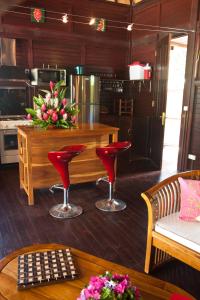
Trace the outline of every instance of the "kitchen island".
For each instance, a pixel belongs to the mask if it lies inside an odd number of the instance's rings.
[[[19,165],[20,188],[23,188],[28,196],[28,205],[34,205],[34,189],[44,188],[48,188],[57,183],[61,182],[59,175],[53,166],[49,161],[47,155],[49,151],[56,151],[67,145],[83,144],[87,147],[85,151],[73,159],[69,165],[70,183],[79,183],[96,181],[98,178],[106,175],[105,169],[96,154],[96,147],[100,146],[104,146],[112,142],[117,141],[118,137],[118,128],[108,126],[102,124],[97,123],[93,124],[80,124],[77,128],[69,129],[58,129],[54,128],[50,129],[43,129],[31,126],[18,126],[18,133]]]

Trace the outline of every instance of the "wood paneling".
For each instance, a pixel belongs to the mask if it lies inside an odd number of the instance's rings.
[[[35,40],[37,41],[33,41],[33,63],[34,67],[42,67],[43,63],[47,68],[47,64],[48,65],[55,67],[56,63],[59,67],[65,67],[68,65],[76,65],[81,64],[81,46],[77,44],[73,43],[69,43],[66,41],[58,43],[59,42],[56,43],[52,41],[43,41],[39,40],[39,41]]]
[[[18,39],[17,43],[16,44],[16,61],[18,66],[27,67],[28,65],[28,54],[27,56],[28,42],[26,40],[22,39]]]
[[[200,165],[200,138],[199,140],[200,134],[200,85],[199,85],[195,87],[194,99],[193,106],[192,122],[191,129],[191,134],[189,150],[188,154],[192,154],[196,156],[196,160],[188,160],[188,168],[195,169],[197,169]]]
[[[161,22],[160,25],[163,26],[167,26],[171,27],[175,26],[180,28],[182,27],[187,28],[191,28],[190,24],[191,18],[192,4],[192,0],[163,0],[161,6],[161,11],[160,18]]]
[[[44,0],[36,1],[28,0],[23,2],[24,8],[20,7],[13,8],[13,11],[21,12],[23,14],[5,13],[2,17],[1,22],[2,22],[0,31],[2,36],[6,36],[12,38],[17,38],[17,62],[19,66],[32,67],[42,67],[43,64],[64,67],[69,65],[88,64],[92,64],[96,66],[102,66],[111,67],[115,70],[123,70],[127,64],[128,42],[128,35],[125,29],[108,28],[111,26],[123,26],[118,22],[128,20],[129,16],[129,6],[119,5],[102,1],[78,0],[74,1],[70,0],[65,1],[61,0],[56,1],[50,0],[46,1]],[[30,16],[30,9],[25,7],[43,7],[46,11],[46,22],[41,24],[31,23]],[[90,17],[100,17],[114,20],[115,22],[107,21],[107,28],[105,32],[97,32],[93,27],[88,24]],[[63,24],[61,18],[64,13],[69,13],[69,20],[82,23],[71,23]],[[21,41],[27,39],[27,44]]]
[[[160,8],[158,0],[157,3],[156,3],[152,5],[147,5],[146,7],[139,9],[136,8],[134,13],[133,18],[134,23],[148,25],[159,25],[160,19]],[[155,34],[155,32],[141,29],[148,29],[144,26],[138,26],[140,25],[134,27],[136,27],[136,28],[133,32],[133,38],[134,40],[139,38]],[[139,30],[137,30],[138,27]]]
[[[101,45],[88,45],[86,49],[86,64],[92,65],[105,66],[109,66],[123,70],[125,68],[126,64],[126,56],[124,52],[124,49],[119,47],[117,48],[105,47]],[[117,61],[117,66],[116,64]]]

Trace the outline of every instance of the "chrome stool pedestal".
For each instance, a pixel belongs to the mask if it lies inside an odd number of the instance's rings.
[[[69,201],[68,194],[69,190],[64,188],[63,187],[64,197],[64,203],[60,204],[58,204],[52,207],[49,212],[51,216],[62,219],[65,218],[72,218],[80,215],[81,213],[82,215],[83,209],[79,206],[77,206],[73,204],[69,204],[68,199]]]
[[[115,212],[123,210],[126,208],[126,203],[124,201],[117,199],[113,198],[112,193],[113,195],[113,186],[111,182],[109,182],[109,198],[97,201],[95,204],[96,207],[100,210],[110,212]]]
[[[96,152],[99,157],[104,165],[108,175],[108,177],[104,177],[100,178],[96,181],[96,184],[99,184],[100,181],[104,181],[108,183],[109,183],[109,197],[106,199],[100,200],[95,203],[95,206],[100,210],[108,212],[115,212],[124,210],[126,208],[126,204],[124,201],[117,199],[113,198],[113,187],[115,183],[115,160],[118,153],[123,151],[131,147],[131,143],[127,141],[123,142],[115,142],[108,145],[104,147],[100,147],[96,148]]]
[[[81,207],[73,204],[69,203],[69,189],[70,183],[68,166],[70,161],[76,156],[80,154],[86,147],[83,145],[74,145],[70,146],[66,146],[64,147],[59,151],[52,151],[48,153],[48,157],[51,162],[54,166],[60,175],[62,180],[63,184],[56,184],[52,186],[49,190],[53,193],[54,193],[54,189],[62,189],[63,191],[64,196],[64,200],[62,204],[58,204],[52,207],[49,212],[51,216],[55,217],[56,218],[63,219],[72,218],[80,215],[83,211]]]

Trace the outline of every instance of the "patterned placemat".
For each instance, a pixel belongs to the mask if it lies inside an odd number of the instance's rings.
[[[69,249],[39,252],[30,253],[18,256],[18,279],[17,281],[18,289],[24,289],[32,287],[54,283],[66,280],[71,280],[77,278],[79,274],[78,275],[77,267],[75,263],[71,253]]]

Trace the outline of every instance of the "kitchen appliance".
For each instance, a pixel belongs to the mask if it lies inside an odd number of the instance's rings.
[[[24,125],[31,123],[25,119],[25,108],[30,106],[30,89],[25,81],[10,81],[8,80],[4,81],[0,80],[0,148],[1,164],[18,162],[18,154],[17,131],[17,125]]]
[[[6,85],[8,86],[0,86],[0,116],[7,116],[5,117],[12,116],[19,116],[19,115],[23,116],[26,114],[25,107],[29,107],[29,103],[28,99],[29,95],[27,89],[27,87],[22,85],[16,86],[11,85],[13,86]]]
[[[25,119],[22,119],[22,116],[11,116],[9,117],[1,117],[0,120],[0,148],[1,164],[14,163],[18,162],[18,151],[17,132],[17,126],[22,125],[30,125],[31,123],[32,122]]]
[[[78,122],[81,123],[92,123],[99,122],[100,100],[100,78],[96,76],[90,75],[92,76],[70,75],[69,86],[67,93],[71,101],[75,101],[80,111],[78,115]]]
[[[24,118],[26,113],[25,108],[32,106],[31,100],[32,98],[29,79],[28,76],[28,70],[20,67],[16,67],[16,40],[14,39],[0,38],[0,155],[2,164],[7,163],[13,163],[18,161],[17,125],[25,125],[31,123]]]
[[[42,68],[33,68],[35,69],[31,69],[31,84],[34,86],[48,86],[50,81],[57,82],[62,80],[63,81],[62,86],[66,86],[66,70],[64,69],[43,68]]]

